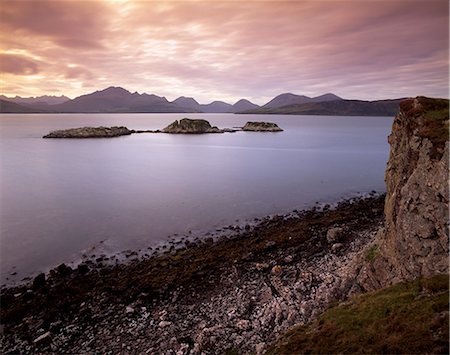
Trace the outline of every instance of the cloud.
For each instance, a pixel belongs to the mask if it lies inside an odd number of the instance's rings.
[[[288,91],[315,96],[330,91],[347,98],[375,99],[415,95],[448,96],[448,2],[444,0],[352,1],[256,1],[243,2],[223,1],[43,1],[32,2],[4,0],[3,4],[0,43],[3,51],[18,51],[40,60],[39,71],[46,78],[35,85],[26,85],[22,76],[8,76],[10,83],[35,91],[12,93],[35,95],[56,88],[74,96],[113,85],[174,98],[181,95],[193,96],[203,103],[217,99],[233,101],[245,96],[262,103],[269,97]]]
[[[14,74],[17,75],[33,75],[39,73],[39,63],[35,61],[24,56],[16,55],[12,54],[0,53],[0,69],[2,73]]]

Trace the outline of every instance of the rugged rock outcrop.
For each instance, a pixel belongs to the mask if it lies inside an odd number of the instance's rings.
[[[387,188],[387,194],[385,204],[385,230],[380,231],[378,239],[369,251],[370,261],[362,268],[358,277],[358,282],[363,289],[368,290],[375,289],[420,276],[428,277],[436,274],[448,272],[449,258],[448,210],[449,144],[448,140],[449,108],[449,100],[418,97],[403,101],[400,106],[400,111],[394,120],[392,132],[388,139],[391,146],[391,150],[385,177]]]
[[[247,122],[243,128],[241,129],[244,131],[255,131],[274,132],[279,132],[284,130],[277,126],[277,124],[269,122]]]
[[[211,126],[209,122],[205,120],[201,119],[192,119],[184,118],[179,121],[177,120],[172,123],[166,127],[162,131],[163,133],[182,134],[192,134],[213,133],[222,133],[224,132],[215,126]]]
[[[53,131],[43,137],[44,138],[106,138],[115,137],[132,134],[135,131],[130,130],[126,127],[120,126],[122,127],[85,127],[62,130]]]

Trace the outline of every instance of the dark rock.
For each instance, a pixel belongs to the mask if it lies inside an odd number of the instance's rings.
[[[60,275],[64,276],[68,275],[73,271],[71,267],[68,266],[63,263],[64,264],[60,264],[56,269],[56,270]]]
[[[41,335],[32,341],[36,345],[48,345],[51,341],[51,332],[49,331]]]
[[[39,273],[41,274],[37,275],[33,281],[33,285],[32,286],[34,290],[44,287],[46,283],[46,278],[44,273]]]

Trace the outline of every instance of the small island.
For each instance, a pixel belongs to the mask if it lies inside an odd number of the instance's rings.
[[[279,132],[284,131],[277,124],[269,122],[247,122],[243,128],[241,129],[244,131],[269,132]]]
[[[181,121],[176,120],[161,131],[162,133],[181,134],[191,134],[214,133],[224,133],[224,131],[215,126],[211,126],[211,125],[207,120],[201,119],[192,119],[184,118],[180,120]]]
[[[233,133],[239,131],[262,132],[279,132],[284,131],[277,124],[269,122],[247,122],[242,128],[225,128],[221,129],[210,124],[207,120],[201,119],[194,119],[184,118],[180,120],[176,120],[161,130],[131,130],[124,126],[116,127],[84,127],[53,131],[42,138],[111,138],[126,135],[130,135],[134,133],[156,133],[179,134],[195,134],[218,133]]]
[[[45,138],[105,138],[116,137],[126,135],[130,135],[135,132],[123,126],[119,127],[115,126],[116,127],[88,127],[74,128],[63,130],[59,130],[53,131],[42,137]]]

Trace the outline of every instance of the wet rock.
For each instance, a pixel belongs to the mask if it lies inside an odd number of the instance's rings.
[[[32,286],[34,290],[40,289],[41,288],[45,286],[46,282],[46,277],[44,273],[41,273],[34,278]]]
[[[73,271],[72,268],[63,263],[64,264],[60,264],[56,269],[57,273],[62,276],[64,276],[68,275]]]

